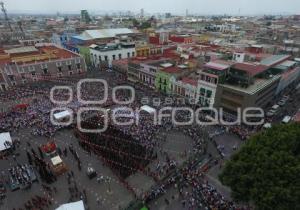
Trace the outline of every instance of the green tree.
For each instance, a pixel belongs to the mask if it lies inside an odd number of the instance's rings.
[[[267,210],[293,210],[300,209],[300,124],[290,124],[288,125],[278,125],[268,130],[262,132],[250,138],[237,154],[236,154],[225,164],[225,168],[219,177],[222,183],[230,187],[232,191],[232,196],[236,201],[254,203],[256,209]]]

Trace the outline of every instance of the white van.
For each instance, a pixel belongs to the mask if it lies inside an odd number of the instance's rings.
[[[290,122],[291,120],[291,116],[285,116],[282,121],[282,123],[285,123],[286,124]]]

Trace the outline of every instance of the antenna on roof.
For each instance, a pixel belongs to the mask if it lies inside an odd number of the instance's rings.
[[[1,9],[4,14],[4,16],[6,23],[9,28],[11,32],[13,31],[10,23],[9,20],[7,13],[7,11],[4,6],[4,3],[1,1],[0,3]]]

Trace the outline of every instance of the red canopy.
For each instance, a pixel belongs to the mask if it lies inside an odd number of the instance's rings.
[[[17,109],[25,109],[30,105],[26,104],[19,104],[14,107]]]
[[[56,151],[56,144],[53,142],[49,142],[46,144],[41,146],[42,151],[46,153],[51,153],[55,151]]]

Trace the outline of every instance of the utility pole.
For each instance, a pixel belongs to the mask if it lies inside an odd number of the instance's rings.
[[[6,23],[9,28],[11,32],[13,32],[12,27],[11,27],[7,13],[7,11],[4,6],[4,3],[1,1],[0,3],[1,9],[4,14],[4,16]]]

